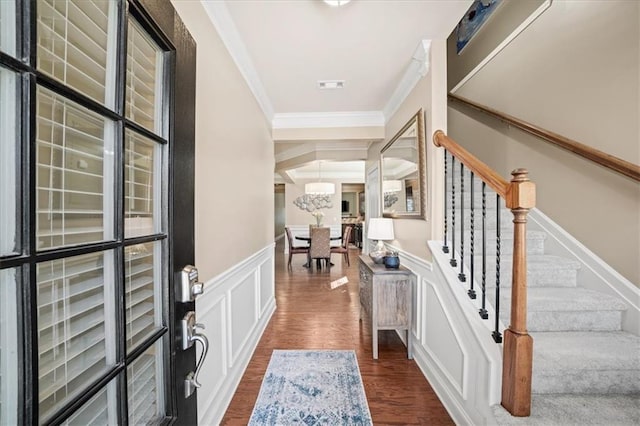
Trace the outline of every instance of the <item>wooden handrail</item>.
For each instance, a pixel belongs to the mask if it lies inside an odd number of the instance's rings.
[[[533,338],[528,334],[526,325],[527,311],[527,265],[526,242],[526,225],[528,211],[535,206],[535,184],[529,180],[526,169],[517,169],[512,172],[512,178],[509,182],[450,138],[440,129],[433,134],[433,141],[436,146],[443,147],[476,176],[486,183],[504,199],[506,205],[513,213],[513,230],[514,234],[512,272],[510,325],[504,332],[502,391],[501,403],[513,416],[529,416],[531,408],[531,387],[533,355]]]
[[[448,97],[450,100],[461,103],[472,108],[485,113],[546,141],[580,156],[602,166],[640,182],[640,166],[606,153],[599,150],[534,125],[525,121],[470,100],[455,94],[450,93]]]
[[[509,187],[509,182],[492,169],[450,138],[441,130],[437,130],[433,136],[433,141],[436,146],[444,148],[476,175],[489,185],[489,186],[505,200],[509,199],[507,195]]]

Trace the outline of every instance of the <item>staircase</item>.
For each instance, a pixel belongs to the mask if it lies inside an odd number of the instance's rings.
[[[627,307],[623,300],[580,286],[580,262],[545,253],[546,232],[528,230],[527,236],[528,265],[527,269],[528,291],[528,305],[527,328],[534,341],[531,416],[522,418],[513,417],[499,405],[492,408],[495,418],[499,425],[640,425],[640,337],[622,330],[622,320]],[[511,254],[513,245],[512,212],[500,207],[500,320],[505,326],[509,324],[511,296]],[[497,229],[495,193],[486,188],[486,287],[487,303],[494,304],[496,290],[496,273]],[[456,189],[455,211],[456,219],[455,252],[461,251],[460,220],[464,216],[464,247],[466,268],[470,266],[471,245],[470,226],[471,211],[470,176],[465,177],[465,192],[460,200],[460,178],[457,172],[455,181]],[[474,182],[474,285],[479,299],[482,271],[482,200],[481,183],[477,178]],[[451,194],[447,193],[449,212],[449,240],[451,240]],[[446,185],[450,192],[451,181]],[[465,208],[459,209],[462,200]]]

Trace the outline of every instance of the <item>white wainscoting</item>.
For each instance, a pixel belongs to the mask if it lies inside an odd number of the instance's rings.
[[[298,236],[309,237],[309,224],[306,225],[286,225],[291,231],[292,237],[294,240],[294,245],[304,245],[304,241],[298,240],[296,243],[295,237]],[[342,234],[342,228],[341,224],[333,224],[328,226],[330,229],[330,237],[340,237]],[[333,246],[341,246],[341,240],[332,240],[330,244]],[[289,247],[287,239],[285,239],[285,249],[284,253],[288,254],[288,249]]]
[[[275,244],[271,244],[223,273],[205,283],[204,292],[196,301],[197,322],[204,324],[210,347],[198,379],[203,386],[197,391],[198,403],[198,423],[204,425],[212,425],[219,424],[229,404],[264,330],[275,310],[274,253]],[[198,345],[198,358],[202,348]]]
[[[459,283],[457,276],[458,271],[451,268],[445,255],[441,252],[439,243],[430,243],[429,247],[434,251],[432,263],[390,245],[387,247],[399,252],[401,264],[413,271],[417,277],[414,292],[414,323],[412,327],[414,338],[414,359],[446,408],[456,424],[486,425],[493,422],[491,406],[500,403],[502,364],[502,347],[492,340],[490,328],[479,316],[477,306],[467,295],[465,286]]]

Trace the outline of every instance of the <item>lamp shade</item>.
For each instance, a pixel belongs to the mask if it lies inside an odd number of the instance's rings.
[[[305,193],[315,195],[330,195],[335,193],[335,184],[328,182],[315,182],[311,183],[305,184]]]
[[[389,218],[372,218],[369,220],[368,235],[368,239],[377,240],[394,240],[393,220]]]

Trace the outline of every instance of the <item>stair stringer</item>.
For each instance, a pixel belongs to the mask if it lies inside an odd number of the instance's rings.
[[[546,232],[547,236],[545,243],[545,253],[570,259],[580,262],[582,266],[578,271],[578,279],[579,286],[604,293],[619,298],[627,305],[627,309],[623,315],[622,322],[622,330],[640,336],[640,289],[616,271],[604,261],[538,209],[534,208],[528,213],[528,229]]]

